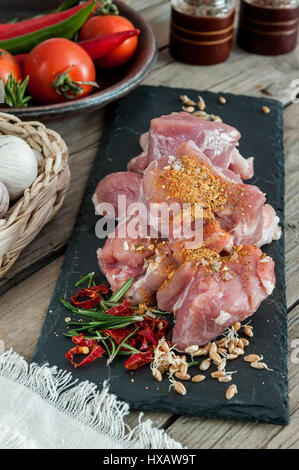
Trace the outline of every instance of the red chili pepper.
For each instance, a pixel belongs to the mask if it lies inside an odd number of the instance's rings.
[[[120,316],[125,315],[132,315],[131,302],[127,300],[125,300],[121,305],[113,307],[107,310],[106,313],[107,314]]]
[[[66,19],[71,16],[75,13],[91,3],[91,0],[82,4],[61,12],[47,14],[40,17],[29,19],[15,23],[5,24],[0,24],[0,39],[2,40],[11,38],[34,32],[48,26],[54,25],[55,24]],[[97,5],[93,8],[96,9]]]
[[[88,309],[93,307],[97,305],[101,300],[101,298],[98,292],[105,294],[107,294],[109,291],[108,287],[104,284],[96,286],[92,286],[88,288],[84,289],[79,289],[77,293],[71,297],[71,303],[75,306],[79,308]],[[82,300],[86,298],[86,297],[90,300]]]
[[[98,285],[94,286],[91,286],[87,289],[92,290],[93,290],[97,292],[100,292],[105,295],[106,294],[108,294],[109,290],[109,289],[107,285],[103,283],[103,284]]]
[[[78,42],[78,43],[90,56],[93,60],[101,58],[107,54],[120,45],[129,38],[134,36],[139,35],[140,31],[137,29],[133,30],[123,31],[105,35],[91,39],[86,40]]]
[[[81,46],[90,56],[93,60],[101,58],[107,54],[120,45],[129,38],[138,35],[140,31],[137,29],[131,30],[114,33],[91,39],[83,41],[79,41],[77,44]],[[20,65],[22,67],[28,55],[27,52],[23,54],[18,54],[14,56]]]
[[[103,355],[105,351],[95,340],[89,340],[85,339],[83,333],[78,336],[74,336],[72,339],[73,342],[77,344],[77,346],[73,347],[66,353],[65,357],[70,360],[74,367],[78,367],[86,364],[92,362]],[[89,353],[81,362],[77,363],[73,360],[73,356],[79,354],[86,354],[86,347]]]
[[[154,359],[154,355],[152,351],[147,351],[149,352],[142,353],[138,353],[134,354],[129,358],[125,361],[125,368],[129,370],[135,370],[147,364],[152,362]]]
[[[129,335],[132,330],[132,328],[128,329],[130,328],[122,327],[124,328],[120,328],[113,330],[108,329],[104,330],[101,330],[101,331],[103,335],[107,335],[113,340],[117,347],[128,335]],[[135,335],[133,337],[129,338],[128,343],[128,344],[132,345],[133,339]]]
[[[93,308],[95,306],[99,303],[101,299],[99,295],[96,291],[89,289],[80,289],[75,295],[71,297],[71,303],[78,308],[87,309]],[[86,298],[86,297],[90,300],[81,300]]]

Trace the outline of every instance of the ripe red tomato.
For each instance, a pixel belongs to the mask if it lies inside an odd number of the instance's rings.
[[[67,39],[61,38],[52,38],[41,43],[34,48],[29,54],[24,63],[24,75],[29,75],[28,91],[33,98],[38,102],[47,104],[63,102],[71,99],[75,99],[83,97],[89,94],[92,89],[92,85],[81,84],[77,82],[94,82],[96,75],[95,67],[93,62],[89,55],[85,52],[81,46]]]
[[[14,57],[8,52],[1,48],[0,49],[0,78],[3,78],[3,81],[6,83],[9,76],[12,72],[16,81],[20,80],[22,78],[22,74],[21,69],[18,63]]]
[[[135,29],[134,25],[126,18],[118,15],[106,15],[101,16],[95,16],[88,19],[80,30],[80,41],[118,32]],[[96,65],[103,68],[113,68],[118,67],[126,63],[133,55],[137,47],[138,41],[137,36],[136,36],[126,40],[126,41],[112,51],[107,54],[102,58],[95,61]]]

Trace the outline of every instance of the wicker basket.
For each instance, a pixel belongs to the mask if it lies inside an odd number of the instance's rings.
[[[68,149],[63,139],[54,131],[47,128],[39,122],[24,122],[15,116],[0,112],[0,135],[14,135],[23,139],[33,148],[41,152],[44,157],[43,165],[32,185],[24,191],[24,195],[13,204],[4,218],[0,220],[0,278],[4,276],[18,258],[21,252],[36,236],[46,223],[52,219],[63,203],[66,191],[69,185],[70,177],[68,162]]]

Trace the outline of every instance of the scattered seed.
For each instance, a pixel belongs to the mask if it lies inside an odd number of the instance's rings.
[[[243,338],[239,338],[239,342],[240,340],[245,348],[247,346],[249,345],[249,341],[245,338],[241,337]]]
[[[222,338],[223,339],[217,341],[216,344],[221,348],[226,348],[229,340],[227,339],[229,338],[226,337]]]
[[[199,110],[202,111],[204,110],[206,106],[205,102],[202,97],[199,96],[198,99],[199,97],[199,101],[197,105]]]
[[[238,331],[241,327],[241,323],[239,322],[235,322],[232,326],[232,327],[234,331]]]
[[[252,363],[253,362],[257,362],[261,360],[262,358],[262,356],[259,356],[255,354],[248,354],[250,355],[246,355],[244,358],[245,361],[248,362]]]
[[[175,381],[173,384],[174,388],[178,394],[185,395],[187,392],[185,386],[180,382]]]
[[[180,368],[180,374],[184,376],[187,374],[188,369],[188,365],[185,363],[183,363]]]
[[[216,352],[220,355],[223,355],[227,352],[225,348],[218,347]]]
[[[191,106],[195,106],[195,102],[192,100],[186,95],[181,95],[180,98],[181,102],[186,105]]]
[[[229,353],[233,353],[235,349],[235,342],[234,340],[230,340],[228,344],[228,351]]]
[[[71,317],[66,317],[65,320],[65,322],[67,322],[71,321]]]
[[[226,357],[226,359],[230,360],[234,360],[234,359],[238,358],[238,354],[232,353],[230,355],[229,353]]]
[[[234,349],[234,353],[239,355],[243,355],[244,353],[244,352],[243,348],[238,348],[238,347]]]
[[[244,349],[244,345],[242,341],[239,339],[237,342],[237,347],[240,348]]]
[[[213,372],[211,373],[211,377],[217,379],[220,377],[221,377],[225,376],[225,372],[223,371],[218,371],[220,370]]]
[[[222,360],[219,354],[217,352],[215,353],[211,353],[210,356],[210,360],[211,358],[213,362],[217,364],[219,364],[223,361]]]
[[[218,381],[221,382],[226,383],[231,381],[232,380],[232,376],[230,375],[225,375],[223,376],[218,378]]]
[[[160,346],[161,350],[162,350],[167,353],[169,353],[170,349],[170,348],[167,342],[166,341],[162,341],[164,342],[161,342]]]
[[[191,355],[192,355],[199,350],[199,346],[197,345],[192,345],[190,346],[186,348],[185,347],[185,352]]]
[[[269,114],[270,112],[270,108],[266,106],[264,106],[263,105],[262,110],[264,114]]]
[[[83,346],[81,350],[82,353],[84,354],[88,354],[89,352],[89,348],[85,346]]]
[[[214,342],[212,342],[209,348],[209,355],[213,354],[211,353],[216,353],[217,351],[217,344]]]
[[[201,382],[206,379],[206,376],[199,374],[197,375],[195,375],[192,379],[191,378],[192,382],[197,382],[195,383]]]
[[[159,381],[160,382],[161,382],[163,377],[162,376],[161,372],[157,369],[154,369],[152,373],[155,379]]]
[[[206,359],[202,361],[200,365],[200,369],[204,371],[209,369],[209,368],[211,364],[211,360],[210,359]]]
[[[218,371],[221,371],[225,369],[226,365],[226,359],[223,359],[221,363],[221,364],[218,365]]]
[[[194,106],[184,106],[182,107],[184,111],[189,113],[193,113],[195,110]]]
[[[229,400],[235,396],[238,392],[237,387],[235,384],[233,384],[229,386],[226,392],[226,396],[225,394],[227,400]]]
[[[219,97],[219,102],[222,104],[226,104],[226,98],[222,96]]]
[[[253,336],[253,330],[252,332],[253,328],[250,326],[247,325],[243,327],[243,331],[246,336],[251,337]]]
[[[263,369],[267,367],[265,363],[259,362],[251,362],[250,366],[251,364],[251,368],[252,367],[256,369]]]
[[[193,354],[194,357],[198,357],[200,356],[207,355],[208,353],[208,351],[206,349],[202,348],[199,349],[194,353]]]
[[[176,378],[180,379],[181,380],[188,380],[192,377],[188,374],[183,374],[179,372],[181,371],[179,371],[175,373]]]

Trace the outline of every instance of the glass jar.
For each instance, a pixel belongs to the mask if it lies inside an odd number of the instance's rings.
[[[243,49],[253,53],[265,55],[274,55],[287,53],[293,50],[296,46],[297,42],[299,15],[299,0],[241,0],[240,7],[239,23],[237,37],[237,44]]]
[[[170,52],[175,59],[187,63],[197,65],[212,65],[226,60],[229,54],[231,49],[235,8],[234,0],[171,0],[171,7],[170,48]]]

